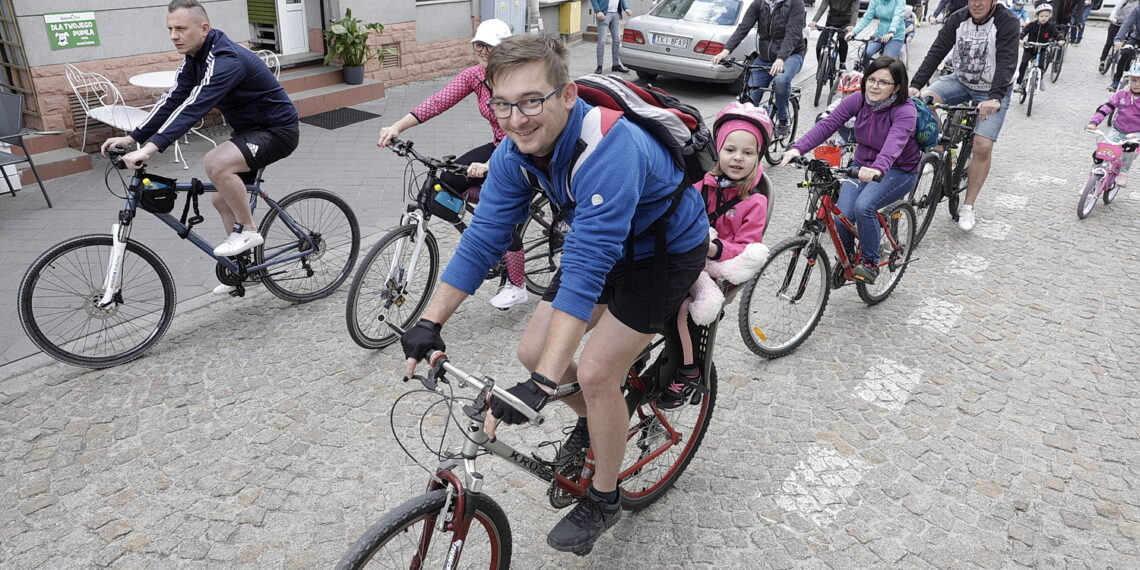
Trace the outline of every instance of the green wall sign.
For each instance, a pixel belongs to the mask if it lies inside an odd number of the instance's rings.
[[[56,13],[44,15],[50,45],[52,50],[57,50],[81,47],[87,47],[100,45],[94,11],[88,12]]]

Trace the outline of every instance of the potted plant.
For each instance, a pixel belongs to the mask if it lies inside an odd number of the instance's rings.
[[[323,32],[329,48],[324,62],[327,66],[334,57],[340,57],[343,67],[342,71],[345,83],[355,85],[363,83],[365,64],[375,56],[382,62],[384,56],[383,51],[367,44],[371,31],[382,33],[385,26],[379,23],[364,24],[360,19],[352,16],[351,9],[346,9],[345,17],[331,22],[331,26]]]

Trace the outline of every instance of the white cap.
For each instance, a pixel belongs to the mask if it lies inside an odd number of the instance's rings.
[[[510,28],[504,21],[497,19],[489,19],[480,23],[472,40],[472,43],[481,42],[491,46],[497,46],[503,39],[512,35]]]

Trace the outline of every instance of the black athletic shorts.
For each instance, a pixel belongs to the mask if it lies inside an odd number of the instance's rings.
[[[239,148],[251,172],[256,173],[256,171],[288,156],[296,149],[299,143],[299,128],[296,124],[288,127],[269,127],[264,129],[252,130],[234,134],[230,140],[234,144]]]
[[[675,326],[675,316],[690,289],[705,266],[708,245],[707,241],[686,253],[667,255],[667,281],[655,288],[653,282],[654,256],[632,262],[632,272],[624,257],[619,259],[606,277],[605,283],[597,303],[608,305],[608,309],[620,322],[641,333],[653,333],[662,332],[662,328],[654,328],[651,323],[654,307],[660,312],[664,326]],[[549,302],[553,301],[560,286],[561,268],[556,273],[542,299]]]

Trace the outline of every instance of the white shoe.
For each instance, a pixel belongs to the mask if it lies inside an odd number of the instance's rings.
[[[235,256],[243,252],[254,248],[264,243],[263,237],[256,231],[244,231],[240,233],[231,233],[222,244],[218,245],[214,250],[215,255],[221,257],[226,257]]]
[[[226,295],[231,293],[237,290],[236,286],[227,285],[223,284],[220,284],[211,291],[215,295]]]
[[[976,217],[974,208],[971,205],[963,204],[958,208],[958,225],[963,231],[970,232],[974,227],[976,223]]]
[[[515,305],[527,302],[528,296],[526,289],[522,286],[518,286],[508,283],[502,287],[496,295],[489,300],[492,306],[501,310],[506,310]]]

